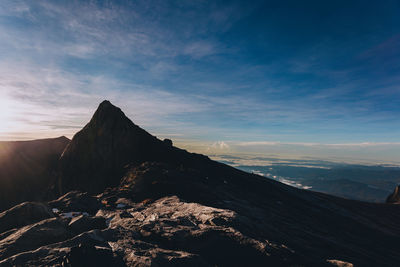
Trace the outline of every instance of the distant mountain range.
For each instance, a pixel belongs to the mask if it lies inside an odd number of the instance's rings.
[[[1,181],[5,187],[2,192],[1,206],[7,208],[19,202],[26,201],[0,213],[0,266],[371,266],[396,266],[400,261],[398,242],[400,235],[400,205],[356,201],[292,187],[258,175],[245,172],[212,160],[203,155],[193,153],[174,147],[171,140],[159,140],[129,120],[122,111],[107,101],[103,101],[89,123],[70,140],[64,138],[41,140],[22,143],[3,143]]]

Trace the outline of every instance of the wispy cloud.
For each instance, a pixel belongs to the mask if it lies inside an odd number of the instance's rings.
[[[255,142],[223,141],[229,145],[230,150],[214,150],[210,151],[203,149],[204,153],[212,154],[213,158],[226,160],[235,162],[241,165],[265,165],[281,163],[287,163],[285,159],[291,158],[296,159],[326,160],[345,163],[380,164],[388,163],[400,165],[400,155],[398,152],[400,148],[400,142],[381,142],[343,143],[327,144],[319,143],[281,142],[259,141]],[[305,163],[301,163],[297,160],[297,164],[306,165]],[[201,148],[198,145],[197,149]]]
[[[328,143],[296,142],[290,142],[268,141],[251,141],[249,142],[235,142],[234,144],[238,146],[278,146],[282,145],[303,146],[310,147],[314,146],[325,147],[336,147],[340,148],[353,147],[366,147],[389,146],[400,146],[400,142],[371,142],[349,143],[334,143],[330,144]]]
[[[165,120],[170,115],[204,111],[206,106],[187,97],[162,90],[158,88],[148,87],[116,80],[111,77],[71,73],[55,68],[40,68],[27,62],[21,65],[14,65],[9,62],[2,62],[0,66],[0,89],[2,104],[7,105],[10,111],[4,121],[13,121],[18,130],[30,131],[32,135],[30,138],[37,137],[44,130],[58,130],[51,133],[63,132],[70,136],[87,122],[97,106],[103,99],[109,99],[122,107],[135,122],[144,125],[155,125],[159,126],[173,124],[173,121],[169,122]],[[10,127],[2,130],[12,131],[16,129]]]
[[[200,39],[196,40],[195,37],[201,32],[206,32],[216,23],[223,23],[223,19],[217,22],[212,15],[199,17],[207,27],[202,29],[195,29],[192,24],[185,24],[179,25],[184,34],[180,35],[175,30],[163,25],[163,12],[174,12],[182,16],[192,16],[192,14],[185,14],[183,10],[162,9],[165,5],[159,1],[158,5],[144,2],[127,3],[123,5],[111,2],[105,3],[101,7],[93,2],[77,2],[57,3],[50,1],[37,1],[33,2],[23,1],[2,3],[3,11],[0,15],[28,18],[33,25],[30,30],[31,36],[26,36],[25,44],[33,48],[60,55],[60,51],[72,56],[83,57],[96,57],[100,55],[133,57],[138,56],[150,56],[158,58],[168,58],[183,55],[187,55],[196,58],[215,53],[217,45],[216,41]],[[24,36],[8,35],[8,40],[20,41]],[[3,27],[2,32],[10,32],[7,28]]]
[[[228,150],[230,147],[226,142],[222,141],[217,141],[219,142],[215,142],[208,147],[209,152],[210,151],[215,150],[225,151],[223,150]]]
[[[187,45],[183,50],[183,54],[188,55],[192,57],[197,59],[206,56],[212,55],[218,52],[214,44],[210,42],[198,41]]]
[[[171,136],[182,144],[205,151],[209,148],[223,150],[249,149],[255,151],[259,148],[266,148],[262,152],[290,147],[305,149],[345,150],[396,146],[400,129],[395,123],[399,115],[398,109],[399,81],[396,68],[398,36],[369,42],[350,42],[348,38],[336,39],[329,36],[300,40],[296,33],[276,22],[278,16],[265,16],[265,12],[271,12],[270,8],[262,9],[263,1],[248,3],[233,1],[228,4],[208,1],[181,1],[174,3],[159,0],[141,1],[106,1],[101,5],[94,1],[48,1],[6,0],[0,2],[0,83],[1,105],[9,107],[0,117],[3,122],[0,138],[31,138],[62,134],[70,136],[87,122],[100,101],[109,99],[124,110],[134,122],[161,136]],[[392,56],[390,65],[382,62]],[[281,25],[283,31],[274,29]]]

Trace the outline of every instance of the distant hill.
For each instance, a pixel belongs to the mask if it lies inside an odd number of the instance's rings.
[[[70,141],[67,137],[60,137],[59,138],[28,141],[0,142],[0,210],[10,207],[22,201],[31,200],[40,200],[46,197],[49,193],[49,188],[54,181],[56,175],[55,173],[58,167],[58,161],[62,152]]]

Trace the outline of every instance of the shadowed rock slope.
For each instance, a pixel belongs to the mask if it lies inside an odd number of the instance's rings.
[[[59,138],[35,140],[31,141],[0,142],[0,211],[12,206],[23,201],[42,200],[52,196],[47,194],[50,192],[50,185],[54,184],[58,165],[58,161],[60,156],[70,140],[64,136]]]
[[[61,159],[63,167],[59,182],[62,191],[74,190],[48,203],[24,203],[0,214],[0,266],[211,266],[397,266],[400,259],[398,244],[400,236],[400,205],[366,203],[339,198],[320,193],[298,189],[212,161],[206,157],[172,147],[170,143],[160,141],[135,125],[118,109],[107,102],[103,102],[89,124],[75,136]],[[90,185],[96,186],[95,190],[90,190]],[[20,221],[16,216],[27,218]]]

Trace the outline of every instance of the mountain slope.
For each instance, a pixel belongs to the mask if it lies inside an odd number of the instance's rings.
[[[6,142],[0,142],[0,210],[10,207],[22,201],[33,200],[42,200],[49,191],[50,184],[54,183],[55,171],[57,170],[59,157],[70,140],[65,137],[59,137],[59,138],[28,141]]]
[[[24,203],[0,215],[0,225],[6,225],[0,232],[0,266],[27,265],[84,266],[354,266],[397,266],[400,259],[398,244],[400,236],[400,205],[379,204],[348,200],[316,192],[297,189],[254,174],[250,174],[211,160],[206,157],[181,150],[155,138],[128,120],[123,113],[108,102],[103,102],[89,124],[76,135],[60,159],[62,165],[59,183],[61,190],[79,189],[87,192],[72,191],[56,200],[45,203]],[[15,228],[11,228],[7,225],[14,220]],[[27,218],[21,222],[14,216]],[[26,207],[35,207],[30,213]]]

